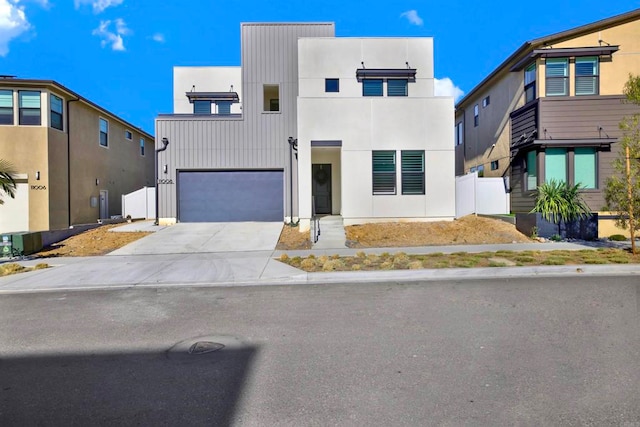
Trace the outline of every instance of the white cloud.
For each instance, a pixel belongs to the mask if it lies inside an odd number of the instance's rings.
[[[447,77],[440,79],[434,78],[434,90],[435,96],[450,96],[454,98],[454,102],[456,102],[465,94],[459,87],[455,86],[451,79]]]
[[[19,0],[0,0],[0,56],[6,56],[9,51],[9,42],[31,28],[31,26],[24,12],[24,8],[18,5]]]
[[[421,26],[423,25],[423,19],[419,16],[417,11],[415,10],[410,10],[405,12],[400,15],[401,17],[405,17],[412,25]]]
[[[114,7],[120,5],[125,0],[74,0],[74,4],[76,9],[85,4],[91,4],[94,13],[98,14],[102,12],[106,9],[110,7]]]
[[[164,43],[165,41],[165,36],[161,33],[156,33],[150,38],[153,40],[159,43]]]
[[[124,51],[126,50],[122,36],[130,34],[131,32],[127,27],[125,22],[120,17],[113,22],[115,28],[115,32],[111,31],[110,29],[112,22],[111,20],[101,21],[99,27],[93,30],[92,34],[101,37],[101,46],[104,47],[110,45],[112,50],[117,51]]]

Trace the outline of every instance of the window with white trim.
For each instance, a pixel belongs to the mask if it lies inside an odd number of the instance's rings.
[[[13,92],[12,90],[0,90],[0,125],[14,125]]]
[[[569,94],[568,85],[568,58],[546,58],[546,79],[545,83],[546,89],[546,96],[565,96]]]
[[[19,91],[19,125],[34,125],[38,126],[41,125],[41,91]]]
[[[102,118],[99,118],[99,142],[100,146],[107,147],[108,147],[108,134],[109,126],[108,121]]]
[[[464,133],[463,122],[461,121],[456,124],[455,129],[455,140],[456,146],[464,144]]]
[[[599,92],[599,64],[598,57],[579,57],[575,59],[575,95],[597,95]]]
[[[59,130],[63,130],[63,99],[55,95],[51,94],[50,97],[50,102],[51,112],[50,110],[51,118],[50,116],[51,127]]]

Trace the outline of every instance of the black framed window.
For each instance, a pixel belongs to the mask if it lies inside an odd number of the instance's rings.
[[[19,91],[19,125],[41,125],[41,91]]]
[[[51,110],[51,127],[59,130],[63,130],[63,103],[62,98],[55,95],[51,94],[50,98]]]
[[[482,101],[482,107],[485,108],[489,105],[490,105],[490,96],[486,96]]]
[[[494,160],[496,161],[491,161],[491,171],[499,169],[499,160]]]
[[[408,96],[408,79],[388,79],[387,82],[387,96]]]
[[[372,179],[373,185],[373,195],[396,195],[396,151],[372,151],[372,165],[373,175]]]
[[[383,96],[383,79],[366,79],[362,81],[363,96]]]
[[[546,89],[546,96],[564,96],[569,94],[568,89],[568,58],[547,58],[546,63],[546,79],[545,83]]]
[[[143,156],[145,155],[145,142],[144,138],[140,138],[139,145],[140,143],[140,155]]]
[[[109,126],[108,121],[100,117],[99,122],[99,144],[104,147],[108,147],[108,132]]]
[[[463,122],[458,122],[455,127],[455,142],[456,146],[464,144],[464,133]]]
[[[536,99],[536,66],[535,62],[525,68],[524,82],[525,98],[525,104]]]
[[[339,92],[339,79],[335,78],[329,78],[325,79],[325,92]]]
[[[13,125],[14,123],[13,96],[13,90],[0,90],[0,125]]]
[[[401,166],[402,174],[401,178],[402,184],[402,195],[425,195],[425,154],[424,150],[419,150],[403,151],[401,152]]]
[[[474,127],[477,127],[479,124],[479,107],[477,103],[475,106],[474,104]]]
[[[126,130],[125,131],[125,138],[128,140],[132,140],[132,133],[130,131]]]

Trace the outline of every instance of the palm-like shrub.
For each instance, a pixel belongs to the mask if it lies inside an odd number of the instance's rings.
[[[591,211],[580,195],[580,184],[572,185],[552,179],[552,180],[539,186],[535,194],[536,200],[535,206],[531,212],[536,212],[541,213],[543,218],[548,221],[558,225],[558,234],[560,234],[561,222],[565,223],[588,217]]]
[[[13,166],[8,162],[4,160],[0,159],[0,197],[2,194],[6,194],[13,198],[15,197],[16,186],[15,177],[15,170]],[[1,196],[0,198],[0,205],[4,203]]]

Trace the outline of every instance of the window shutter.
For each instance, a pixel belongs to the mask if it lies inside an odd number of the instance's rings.
[[[547,59],[546,64],[546,94],[549,96],[560,96],[568,94],[567,82],[568,68],[568,63],[567,59]]]
[[[217,104],[217,108],[219,116],[220,115],[227,115],[231,114],[231,102],[227,101],[219,101],[215,104]]]
[[[402,151],[401,155],[402,181],[402,194],[408,195],[417,194],[425,194],[424,169],[424,151]]]
[[[395,151],[372,151],[373,167],[373,195],[390,194],[396,194],[396,163],[395,159],[396,155]]]
[[[387,81],[387,96],[408,96],[408,80],[402,79],[391,79]]]
[[[363,82],[363,96],[383,96],[383,79],[364,79]]]
[[[567,152],[566,148],[547,148],[545,152],[545,182],[549,183],[552,179],[563,183],[567,182]]]
[[[194,104],[194,114],[203,114],[210,115],[211,113],[211,101],[199,101],[195,100],[193,106]]]

